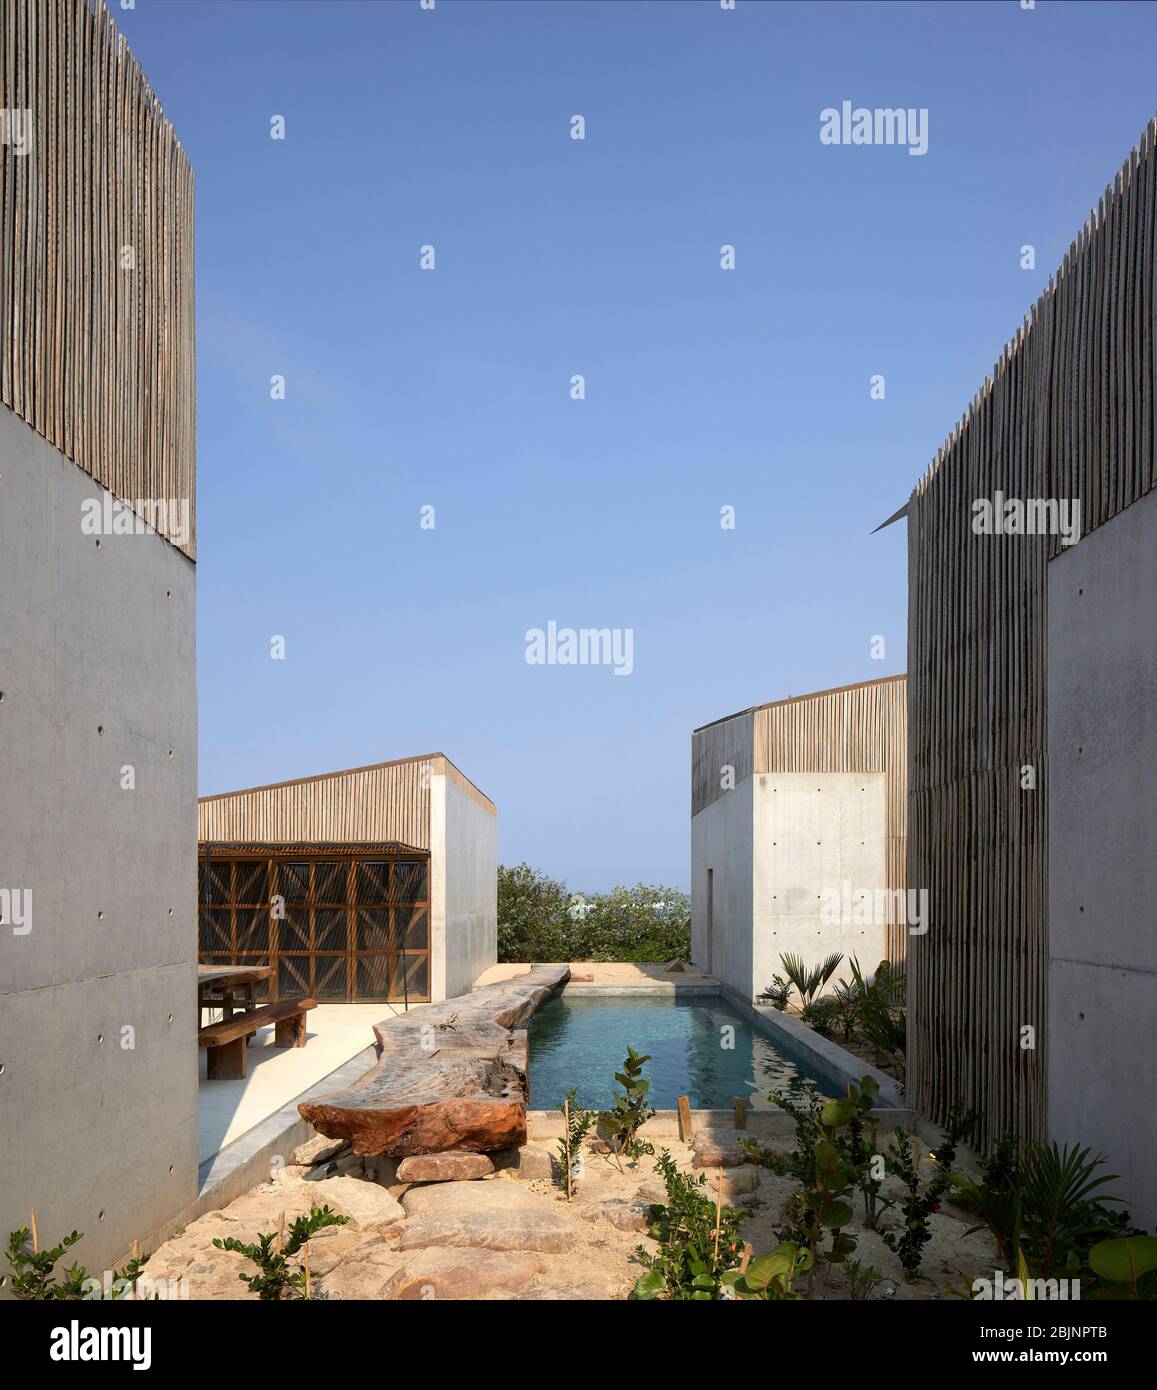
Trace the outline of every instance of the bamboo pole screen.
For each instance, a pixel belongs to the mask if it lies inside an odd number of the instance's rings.
[[[1058,535],[977,536],[971,531],[973,501],[1003,492],[1007,498],[1080,499],[1082,535],[1103,524],[1154,487],[1154,240],[1157,175],[1155,118],[1071,247],[1062,265],[918,485],[909,501],[909,884],[929,889],[930,931],[910,943],[908,1088],[916,1108],[941,1123],[954,1100],[979,1111],[984,1148],[1005,1129],[1038,1139],[1046,1134],[1047,830],[1047,562],[1062,549]],[[1035,790],[1022,789],[1022,768],[1034,768]]]
[[[442,754],[438,753],[202,798],[198,805],[198,841],[326,842],[336,844],[364,841],[392,841],[427,850],[431,848],[430,789],[433,775],[443,775],[493,813],[493,804]]]
[[[189,530],[182,539],[177,517],[150,511],[146,518],[191,558],[195,557],[195,436],[193,182],[191,167],[146,79],[101,0],[3,0],[0,12],[0,105],[9,124],[0,152],[0,400],[115,496],[129,503],[188,500]],[[22,155],[13,139],[12,113],[30,113],[32,146]]]

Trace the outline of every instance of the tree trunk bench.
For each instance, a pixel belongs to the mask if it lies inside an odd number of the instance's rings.
[[[348,1139],[356,1154],[402,1157],[456,1150],[484,1152],[518,1146],[526,1142],[526,1109],[529,1091],[526,1022],[541,1003],[570,978],[567,965],[538,965],[519,975],[439,1003],[418,1007],[374,1025],[381,1053],[379,1062],[360,1080],[345,1091],[300,1104],[298,1112],[326,1137]]]
[[[279,1048],[304,1047],[306,1042],[305,1012],[316,1007],[316,1001],[310,998],[284,1000],[239,1014],[199,1029],[198,1045],[207,1049],[207,1079],[243,1079],[246,1075],[248,1038],[263,1026],[275,1025],[274,1046]]]

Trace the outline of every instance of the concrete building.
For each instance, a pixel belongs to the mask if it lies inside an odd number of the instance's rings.
[[[957,1101],[980,1113],[982,1146],[1006,1131],[1102,1151],[1137,1224],[1157,1223],[1157,1110],[1152,1056],[1157,1027],[1157,622],[1157,443],[1153,241],[1157,231],[1157,120],[1107,190],[1048,286],[903,509],[909,539],[909,881],[929,890],[930,928],[909,954],[908,1089],[916,1106],[938,1123]]]
[[[99,1273],[193,1198],[196,1186],[196,718],[194,626],[194,433],[193,182],[191,168],[161,108],[105,8],[59,0],[4,0],[0,84],[6,138],[0,148],[0,719],[0,1200],[0,1233],[27,1223],[34,1208],[42,1246],[75,1229],[85,1237],[72,1256]]]
[[[905,890],[905,677],[901,675],[775,702],[743,711],[695,730],[692,736],[692,961],[745,998],[753,998],[782,970],[780,955],[794,952],[811,965],[837,950],[847,959],[830,984],[849,977],[847,960],[856,955],[864,968],[874,969],[881,959],[904,960],[907,939],[906,912],[898,900]]]
[[[436,753],[202,798],[199,807],[200,870],[200,960],[205,963],[272,964],[269,997],[311,996],[323,1004],[344,1001],[439,1002],[467,991],[497,957],[496,807],[442,754]]]

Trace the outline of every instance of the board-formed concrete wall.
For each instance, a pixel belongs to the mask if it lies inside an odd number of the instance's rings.
[[[194,565],[159,534],[91,535],[81,532],[82,502],[105,495],[102,487],[4,406],[0,409],[0,890],[0,1062],[0,1233],[26,1223],[35,1207],[41,1241],[55,1241],[75,1228],[85,1234],[74,1255],[98,1273],[191,1200],[196,1188],[196,745],[194,655]]]
[[[1049,951],[1048,1126],[1051,1138],[1103,1150],[1136,1224],[1150,1228],[1157,1220],[1157,1077],[1152,1060],[1157,1028],[1157,533],[1157,495],[1150,493],[1048,564]]]
[[[773,974],[784,974],[780,955],[792,952],[810,966],[838,951],[845,959],[824,990],[829,993],[840,980],[851,981],[850,959],[854,956],[868,973],[886,956],[886,928],[884,919],[860,922],[867,893],[874,897],[885,889],[885,772],[803,772],[759,774],[755,779],[753,815],[754,835],[753,985],[755,994],[769,985]]]
[[[753,976],[753,779],[749,774],[692,817],[692,962],[746,998],[751,995]]]

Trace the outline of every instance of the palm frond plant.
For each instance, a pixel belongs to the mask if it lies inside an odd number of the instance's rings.
[[[792,987],[790,981],[786,980],[779,974],[773,974],[771,983],[757,996],[757,1002],[769,1004],[778,1011],[782,1012],[786,1010],[790,1001]]]
[[[781,954],[781,962],[788,980],[797,990],[800,996],[801,1006],[807,1008],[830,979],[843,960],[843,953],[833,952],[820,963],[810,967],[805,964],[802,957],[791,953]]]
[[[997,1145],[993,1160],[982,1165],[980,1179],[961,1173],[953,1174],[954,1200],[979,1221],[975,1229],[989,1229],[1010,1276],[1018,1277],[1021,1252],[1033,1278],[1074,1277],[1087,1269],[1092,1246],[1125,1233],[1128,1217],[1120,1208],[1120,1199],[1104,1191],[1117,1177],[1101,1171],[1105,1159],[1078,1145],[1060,1147],[1055,1141],[1048,1144],[1026,1142],[1013,1160],[1007,1143]]]

